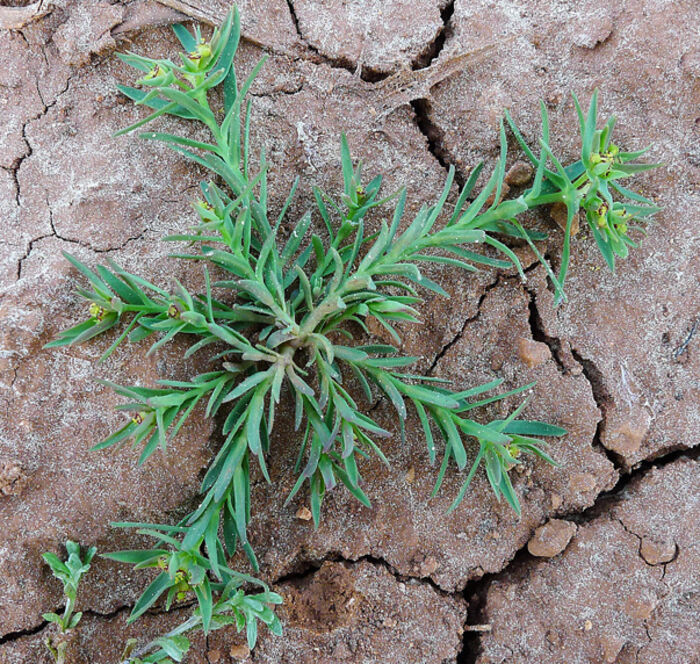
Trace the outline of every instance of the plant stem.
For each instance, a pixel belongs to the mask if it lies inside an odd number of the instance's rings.
[[[59,644],[56,650],[56,664],[65,664],[66,651],[68,643],[64,642]]]
[[[69,624],[74,605],[75,598],[67,594],[66,597],[66,605],[64,610],[63,615],[62,621],[63,625],[62,629],[65,630]]]

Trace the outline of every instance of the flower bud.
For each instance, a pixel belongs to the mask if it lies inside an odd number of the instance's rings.
[[[212,55],[212,49],[210,44],[202,40],[193,51],[189,52],[188,56],[191,62],[197,65],[197,68],[201,70],[205,67]]]
[[[180,310],[177,305],[173,303],[168,308],[167,312],[167,316],[172,319],[178,319],[182,316]]]
[[[132,422],[137,425],[138,425],[142,424],[147,414],[146,412],[142,411],[141,411],[132,417]]]
[[[97,321],[102,321],[106,312],[104,308],[96,303],[92,302],[89,307],[89,311],[90,317]]]

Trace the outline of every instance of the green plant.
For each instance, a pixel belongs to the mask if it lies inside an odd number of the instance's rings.
[[[144,550],[130,550],[103,554],[105,558],[134,565],[134,569],[156,568],[161,572],[147,588],[134,606],[128,621],[132,622],[142,615],[167,591],[166,610],[170,610],[173,600],[182,601],[194,594],[198,605],[185,630],[176,631],[175,636],[200,626],[206,632],[230,625],[235,625],[239,631],[245,627],[250,648],[254,646],[257,636],[257,621],[263,622],[276,634],[281,634],[281,624],[268,605],[282,603],[282,598],[257,579],[234,571],[225,565],[225,554],[218,540],[211,539],[211,533],[205,537],[208,558],[200,554],[201,542],[195,530],[183,527],[150,524],[116,523],[117,527],[138,528],[138,532],[158,539],[159,548]],[[263,591],[256,594],[245,594],[241,588],[245,583],[262,586]],[[183,534],[182,540],[176,539],[178,534]]]
[[[634,160],[646,153],[650,148],[634,152],[623,152],[610,140],[617,119],[612,115],[601,129],[597,129],[598,89],[591,96],[588,112],[585,117],[575,93],[573,98],[579,121],[581,137],[581,159],[565,168],[553,153],[549,143],[549,120],[545,105],[541,102],[542,134],[540,141],[541,154],[537,158],[506,110],[506,118],[518,142],[537,170],[533,187],[523,194],[529,207],[551,203],[563,203],[568,210],[558,284],[563,287],[569,263],[572,227],[575,216],[582,210],[600,251],[610,269],[614,273],[615,257],[626,258],[630,248],[639,246],[629,235],[630,231],[637,230],[644,234],[646,229],[636,224],[646,224],[659,209],[651,200],[621,185],[620,180],[644,171],[656,168],[661,164],[634,163]],[[626,199],[627,203],[613,200],[613,192]],[[554,164],[555,172],[546,167],[549,160]],[[558,291],[557,300],[561,300],[564,291]]]
[[[358,391],[371,403],[375,388],[394,406],[402,434],[409,407],[413,408],[424,432],[430,461],[442,457],[434,492],[438,490],[451,463],[461,472],[468,467],[467,438],[474,438],[478,448],[451,509],[456,508],[481,464],[497,499],[504,498],[519,515],[520,505],[508,475],[522,451],[554,464],[539,436],[563,436],[564,429],[547,423],[519,419],[524,402],[506,418],[483,423],[469,417],[472,410],[526,391],[532,384],[487,397],[502,380],[459,391],[450,390],[442,379],[413,374],[409,368],[418,358],[402,356],[395,345],[355,342],[356,335],[370,335],[365,321],[372,316],[400,344],[397,324],[418,322],[419,288],[448,295],[420,271],[421,263],[441,263],[471,271],[483,266],[523,270],[515,254],[495,233],[526,241],[543,263],[561,300],[565,262],[559,280],[533,243],[544,236],[525,231],[517,216],[536,206],[563,200],[569,208],[593,205],[593,188],[605,196],[607,182],[631,171],[617,164],[606,171],[592,165],[592,143],[610,151],[609,130],[594,132],[595,112],[581,126],[586,147],[581,165],[561,166],[548,147],[548,120],[543,106],[542,152],[538,160],[506,117],[537,169],[533,188],[514,199],[501,201],[507,156],[505,126],[500,126],[501,156],[484,189],[472,197],[482,165],[473,170],[450,212],[445,211],[455,172],[450,169],[443,191],[432,206],[423,206],[410,222],[403,223],[406,190],[381,199],[381,175],[363,185],[360,165],[354,166],[345,136],[340,142],[344,187],[339,201],[315,188],[314,205],[325,232],[314,232],[309,210],[285,236],[282,225],[296,190],[296,183],[276,217],[268,210],[267,164],[263,153],[256,165],[250,157],[250,105],[242,102],[264,58],[239,87],[233,63],[240,32],[235,10],[207,43],[181,26],[173,28],[186,51],[177,62],[128,53],[120,58],[144,74],[136,87],[119,86],[125,95],[154,111],[118,134],[128,133],[166,114],[199,122],[209,129],[213,142],[196,141],[186,136],[149,131],[140,137],[161,142],[214,173],[201,187],[203,199],[194,205],[199,221],[190,232],[165,238],[199,246],[199,250],[174,256],[204,263],[205,293],[192,294],[180,283],[172,293],[110,262],[93,270],[66,254],[91,285],[78,291],[90,303],[88,319],[62,333],[48,348],[82,342],[129,321],[102,357],[107,358],[122,341],[153,338],[150,354],[180,334],[194,339],[185,357],[211,346],[214,369],[185,381],[162,380],[157,387],[123,386],[103,381],[128,401],[117,408],[131,414],[130,420],[94,448],[99,450],[131,440],[141,450],[139,463],[166,446],[198,404],[205,404],[205,416],[224,414],[223,441],[203,480],[201,505],[176,525],[119,523],[159,539],[158,549],[107,554],[113,560],[162,570],[135,605],[130,620],[136,619],[167,591],[166,604],[194,593],[198,606],[193,617],[168,639],[194,628],[213,629],[228,621],[245,628],[252,648],[259,620],[279,632],[279,624],[267,605],[281,600],[275,593],[244,594],[240,584],[257,581],[228,569],[226,559],[241,545],[256,569],[257,563],[246,533],[250,517],[250,471],[255,461],[269,482],[265,458],[274,452],[269,440],[280,401],[287,397],[294,405],[294,424],[299,433],[298,478],[288,501],[308,482],[312,516],[318,525],[323,495],[341,483],[365,506],[371,503],[361,487],[360,459],[374,453],[388,463],[375,439],[390,436],[358,403]],[[377,231],[368,231],[375,209],[393,203],[391,221],[381,220]],[[221,84],[223,91],[223,113],[211,109],[208,92]],[[486,245],[502,253],[503,259],[471,250],[470,245]],[[162,657],[178,658],[156,642]],[[222,277],[212,283],[209,267]],[[568,258],[570,232],[566,232],[565,253]],[[550,158],[558,171],[545,168]]]
[[[76,598],[79,584],[83,576],[90,568],[90,563],[96,552],[96,547],[89,548],[85,554],[85,558],[81,559],[80,546],[76,543],[68,540],[65,545],[68,555],[66,562],[61,561],[58,556],[50,552],[42,554],[42,558],[49,566],[54,576],[62,582],[65,601],[65,606],[61,615],[54,613],[43,614],[43,619],[55,625],[58,633],[47,638],[45,643],[57,664],[63,664],[66,660],[66,652],[70,643],[70,632],[77,627],[82,617],[82,612],[74,613]]]
[[[194,593],[198,605],[189,619],[164,636],[157,638],[135,652],[136,640],[129,641],[122,657],[123,662],[133,664],[181,661],[191,645],[185,635],[198,628],[206,632],[234,625],[238,631],[245,629],[249,648],[253,648],[257,640],[258,622],[262,622],[276,635],[282,634],[280,621],[269,606],[282,603],[282,596],[270,591],[265,584],[250,576],[233,571],[222,563],[225,559],[220,546],[214,546],[221,558],[216,567],[212,567],[212,562],[200,554],[198,545],[187,550],[187,535],[182,542],[172,536],[187,530],[181,527],[142,524],[147,527],[137,530],[158,539],[159,549],[123,551],[105,554],[105,558],[134,565],[134,569],[155,568],[161,571],[144,592],[134,607],[128,621],[132,622],[144,613],[167,591],[166,612],[174,600],[183,601]],[[262,592],[247,595],[241,586],[246,584],[263,586]],[[138,527],[138,524],[113,524],[125,527]],[[210,581],[209,574],[219,580]]]

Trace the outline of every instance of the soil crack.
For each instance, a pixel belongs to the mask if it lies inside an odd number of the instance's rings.
[[[428,141],[428,150],[443,168],[448,172],[451,165],[455,165],[455,161],[446,148],[444,142],[444,132],[431,118],[431,105],[429,99],[417,99],[410,102],[415,114],[416,123],[418,128]],[[442,26],[433,40],[426,47],[423,53],[416,58],[412,64],[412,69],[416,70],[428,67],[437,59],[443,50],[449,32],[451,19],[454,13],[455,5],[455,0],[450,0],[445,6],[441,13]],[[466,181],[463,175],[455,166],[455,181],[461,189]]]
[[[15,201],[18,208],[21,208],[21,187],[19,179],[19,171],[23,162],[33,154],[33,147],[28,139],[26,132],[28,126],[43,117],[58,101],[62,95],[69,91],[71,76],[69,76],[63,89],[57,92],[55,98],[47,104],[44,100],[38,84],[38,78],[35,82],[37,93],[42,105],[42,110],[34,116],[29,118],[23,122],[21,130],[21,135],[26,147],[25,153],[19,157],[9,170],[12,172],[15,186]]]
[[[582,511],[556,516],[560,519],[572,521],[580,526],[610,514],[610,509],[618,500],[630,482],[641,478],[653,470],[687,458],[697,460],[700,456],[700,447],[690,449],[675,451],[651,461],[644,462],[632,472],[622,475],[615,486],[609,491],[600,493],[591,506]],[[517,570],[519,566],[538,560],[528,552],[527,543],[516,552],[512,559],[498,572],[485,574],[482,578],[469,582],[463,591],[463,595],[468,604],[467,625],[488,624],[488,617],[485,611],[488,591],[492,583]],[[463,648],[456,660],[457,664],[475,664],[480,653],[482,632],[465,630]],[[626,532],[639,540],[641,546],[642,538],[628,528],[620,518],[610,516],[619,522]]]
[[[603,374],[592,360],[584,358],[577,350],[572,347],[571,352],[572,356],[581,367],[583,375],[590,384],[593,397],[600,414],[600,419],[597,424],[596,430],[592,444],[595,449],[603,453],[621,475],[626,472],[627,465],[623,457],[605,446],[602,441],[602,435],[607,424],[607,413],[609,405],[613,402],[613,398],[606,384]]]
[[[44,630],[50,623],[45,620],[34,627],[7,633],[3,636],[0,636],[0,645],[6,644],[20,639],[38,634]]]
[[[368,554],[353,558],[346,558],[339,551],[329,552],[321,559],[301,561],[297,570],[281,576],[272,582],[276,585],[299,582],[311,577],[319,571],[324,562],[340,563],[353,566],[366,562],[385,569],[400,583],[412,582],[430,586],[435,592],[444,597],[456,597],[464,595],[462,591],[448,591],[442,588],[429,576],[415,576],[401,574],[393,565],[383,558]]]
[[[442,26],[438,31],[434,39],[428,44],[423,52],[415,58],[412,64],[414,69],[424,68],[429,65],[439,56],[443,49],[450,31],[450,22],[455,10],[455,0],[450,0],[441,11],[441,16]]]
[[[113,247],[101,248],[97,248],[85,241],[62,236],[56,229],[53,218],[53,211],[49,205],[49,223],[52,232],[35,238],[29,241],[25,254],[18,259],[17,268],[17,280],[21,279],[22,275],[22,270],[24,261],[29,258],[35,244],[41,240],[54,237],[64,242],[78,245],[91,251],[97,254],[107,253],[120,250],[126,247],[130,243],[142,239],[146,233],[153,229],[145,228],[137,235],[126,238],[120,245]]]
[[[42,622],[33,627],[8,633],[0,637],[0,645],[16,641],[24,637],[34,636],[41,633],[51,625],[50,621],[43,620]],[[91,617],[96,619],[105,621],[113,619],[122,614],[133,610],[135,603],[122,605],[111,611],[103,612],[88,608],[81,610],[83,617]],[[162,615],[168,613],[175,613],[192,607],[198,602],[194,599],[175,605],[170,611],[165,611],[165,609],[160,607],[156,607],[149,609],[148,614],[157,615]],[[60,615],[64,611],[65,605],[52,610],[52,612]],[[76,629],[80,631],[80,626]]]
[[[533,340],[544,343],[549,347],[550,351],[560,373],[565,374],[571,373],[571,367],[564,360],[561,339],[550,336],[545,332],[544,323],[537,307],[535,290],[530,288],[526,288],[529,298],[528,306],[529,310],[529,315],[528,322]]]
[[[346,58],[334,58],[323,54],[312,44],[308,40],[304,35],[301,29],[300,23],[292,0],[286,0],[289,11],[298,37],[303,46],[314,56],[313,60],[317,60],[317,63],[324,63],[332,68],[345,70],[368,82],[373,82],[386,77],[386,75],[376,72],[369,68],[363,67],[360,59],[356,64]]]
[[[443,346],[441,350],[436,354],[432,362],[425,375],[430,376],[434,369],[450,348],[456,344],[462,337],[468,325],[478,319],[481,313],[481,308],[486,298],[490,291],[497,287],[500,283],[503,275],[498,274],[496,279],[491,283],[487,285],[481,295],[477,304],[477,310],[475,314],[467,318],[463,323],[461,328],[453,338]]]

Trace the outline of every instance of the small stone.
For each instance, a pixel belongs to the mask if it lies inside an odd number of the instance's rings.
[[[675,543],[661,540],[657,540],[649,537],[643,537],[640,548],[640,554],[645,561],[651,565],[657,565],[669,562],[675,558],[677,548]]]
[[[592,630],[593,626],[593,624],[590,619],[589,621],[588,619],[584,621],[583,630],[587,632]]]
[[[528,543],[528,550],[531,555],[542,557],[552,557],[562,552],[566,547],[576,532],[576,525],[570,521],[555,519],[550,519],[548,522],[536,529],[533,536]]]
[[[560,228],[564,231],[566,230],[567,220],[567,210],[566,205],[560,202],[552,204],[550,211],[550,216]],[[579,231],[580,226],[579,223],[579,215],[577,212],[572,219],[571,232],[572,237],[576,235]]]
[[[396,626],[397,624],[396,620],[392,618],[388,618],[383,621],[383,626],[388,628],[392,628]]]
[[[533,169],[530,164],[521,160],[517,160],[510,168],[505,175],[504,180],[509,186],[524,186],[530,181],[533,175]]]
[[[406,483],[411,484],[414,482],[415,478],[415,467],[411,466],[405,476],[405,479]]]
[[[222,655],[221,651],[217,649],[218,650],[210,650],[207,654],[207,655],[209,662],[211,662],[215,664],[221,660]]]
[[[305,506],[301,506],[298,510],[295,515],[297,519],[305,521],[309,521],[312,517],[312,512]]]
[[[245,645],[233,645],[230,649],[229,653],[232,658],[239,660],[243,660],[247,659],[250,655],[250,649]]]
[[[646,408],[638,406],[629,408],[629,412],[625,412],[621,419],[616,418],[607,425],[602,436],[602,442],[606,448],[624,456],[632,455],[638,452],[651,426],[651,416]]]
[[[529,368],[533,368],[540,365],[551,358],[551,352],[548,346],[544,343],[521,337],[518,340],[518,358]]]

